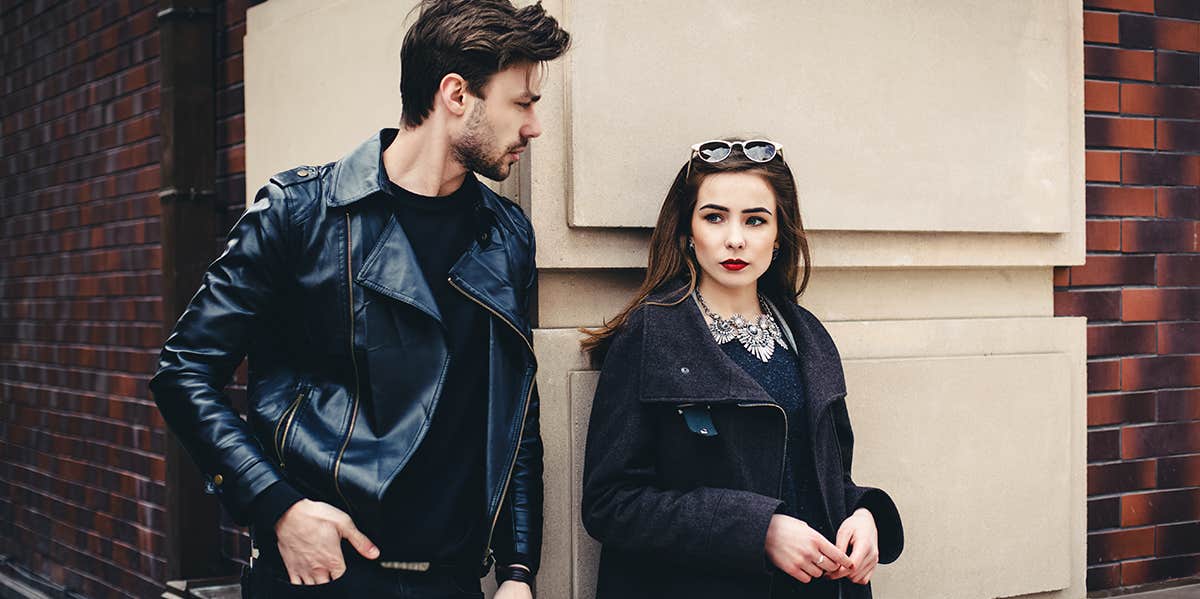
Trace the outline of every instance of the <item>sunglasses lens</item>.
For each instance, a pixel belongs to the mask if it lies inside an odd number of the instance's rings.
[[[751,160],[758,162],[767,162],[774,158],[777,152],[775,145],[764,141],[751,141],[744,144],[743,149],[746,156]]]
[[[698,152],[699,156],[707,162],[713,163],[721,161],[729,156],[731,149],[729,145],[722,142],[708,142],[700,146]]]

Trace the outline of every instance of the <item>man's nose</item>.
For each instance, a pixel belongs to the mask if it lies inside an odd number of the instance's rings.
[[[540,121],[537,116],[535,111],[531,111],[531,116],[529,120],[522,129],[522,136],[526,138],[534,138],[540,136],[542,132]]]

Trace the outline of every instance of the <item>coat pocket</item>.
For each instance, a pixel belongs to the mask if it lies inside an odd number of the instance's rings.
[[[274,446],[281,469],[286,467],[286,448],[289,435],[297,415],[309,394],[311,388],[302,383],[292,402],[282,414],[276,425],[274,435]]]

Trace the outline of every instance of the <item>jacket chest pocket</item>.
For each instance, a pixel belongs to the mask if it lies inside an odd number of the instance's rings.
[[[677,404],[663,407],[657,412],[656,470],[663,485],[672,488],[714,487],[744,489],[772,496],[777,496],[783,456],[784,431],[779,408],[752,409],[736,405],[706,404]]]

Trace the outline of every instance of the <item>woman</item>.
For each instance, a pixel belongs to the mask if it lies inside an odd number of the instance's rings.
[[[795,301],[809,279],[809,249],[800,218],[794,179],[776,143],[765,140],[716,140],[697,144],[669,190],[653,233],[646,277],[635,299],[607,326],[591,331],[582,346],[605,359],[592,409],[585,461],[581,517],[588,532],[603,543],[597,599],[681,597],[744,598],[870,598],[869,583],[877,564],[895,561],[903,546],[902,526],[896,507],[885,491],[856,485],[849,477],[853,439],[845,402],[845,386],[839,354],[823,325]]]

